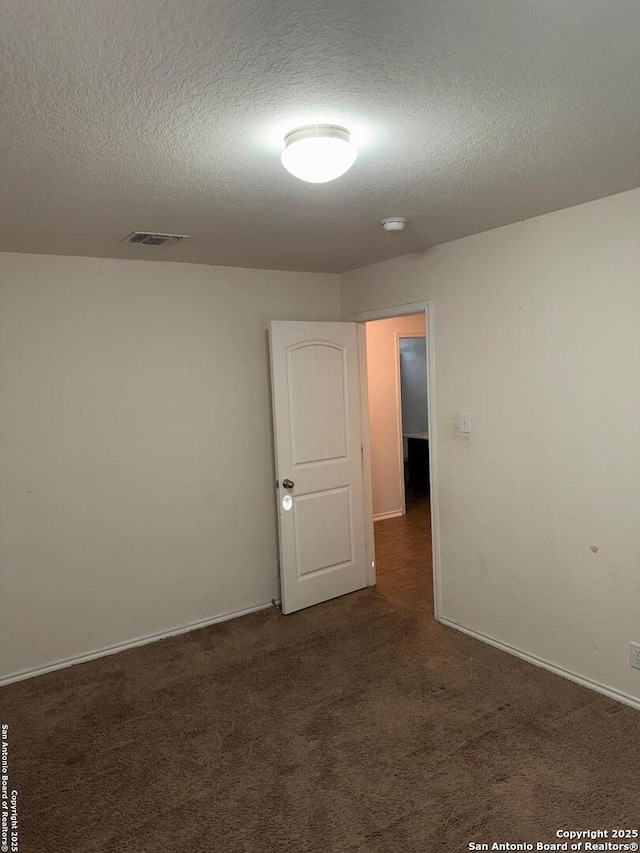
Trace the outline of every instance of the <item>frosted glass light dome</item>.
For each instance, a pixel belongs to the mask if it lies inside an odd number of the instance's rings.
[[[281,156],[282,165],[294,176],[304,181],[315,183],[329,182],[343,175],[355,162],[358,152],[351,142],[349,131],[342,127],[331,125],[310,125],[289,132],[285,137],[285,148]]]

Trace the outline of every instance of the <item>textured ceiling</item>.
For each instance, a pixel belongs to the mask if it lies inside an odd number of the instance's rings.
[[[341,271],[631,188],[640,185],[640,2],[634,0],[259,0],[5,0],[0,6],[0,250],[150,259],[298,270]],[[354,169],[332,184],[309,185],[292,178],[279,164],[282,134],[293,127],[319,119],[347,125],[360,147]],[[120,239],[135,229],[193,234],[191,241],[166,249],[120,244]],[[403,234],[383,232],[377,221],[394,214],[410,218]]]

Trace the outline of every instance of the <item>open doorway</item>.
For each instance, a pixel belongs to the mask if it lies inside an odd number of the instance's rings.
[[[430,302],[377,310],[349,317],[350,322],[272,321],[270,331],[271,361],[281,586],[283,613],[289,613],[378,583],[379,591],[400,603],[429,612],[440,618],[438,509],[434,401],[433,313]],[[374,507],[371,450],[369,423],[375,419],[368,402],[367,355],[367,323],[378,319],[405,318],[415,314],[422,326],[417,329],[403,326],[397,339],[394,335],[390,362],[392,380],[386,384],[396,391],[390,403],[388,398],[377,407],[380,415],[393,421],[395,452],[375,456],[386,464],[393,455],[397,501],[388,508]],[[429,491],[420,495],[405,485],[398,343],[400,337],[421,337],[426,333],[428,430],[421,438],[429,463]],[[411,469],[410,439],[417,436],[408,433],[407,460]],[[375,479],[387,489],[384,469],[380,478],[379,469]]]
[[[405,509],[408,501],[414,501],[429,493],[430,483],[429,477],[427,381],[426,333],[421,336],[399,336],[398,352],[400,379],[400,424],[403,446]]]
[[[434,604],[429,449],[427,339],[426,313],[422,311],[411,315],[387,317],[365,322],[371,497],[375,549],[376,589],[382,596],[413,610],[433,614]]]

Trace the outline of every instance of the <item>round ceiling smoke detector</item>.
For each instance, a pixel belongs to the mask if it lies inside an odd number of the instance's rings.
[[[381,220],[381,224],[385,231],[403,231],[407,223],[406,218],[400,217],[392,217]]]
[[[295,129],[285,136],[285,148],[281,156],[282,165],[294,176],[306,182],[319,183],[329,182],[343,175],[356,162],[357,150],[351,142],[349,130],[341,126],[316,124]]]

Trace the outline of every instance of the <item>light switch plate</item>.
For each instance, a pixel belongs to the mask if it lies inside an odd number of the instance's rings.
[[[466,412],[461,412],[459,416],[459,432],[464,433],[471,433],[471,417],[470,413]]]

